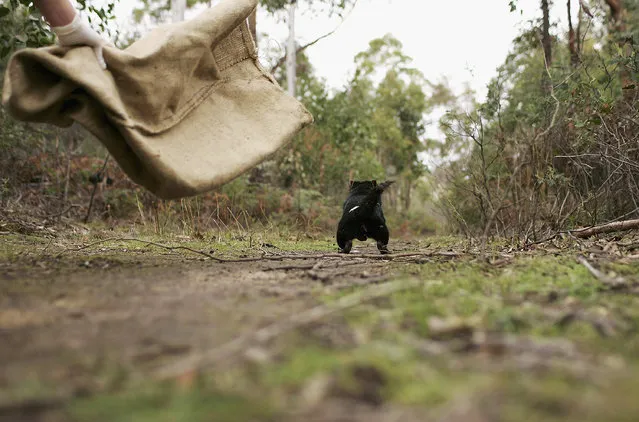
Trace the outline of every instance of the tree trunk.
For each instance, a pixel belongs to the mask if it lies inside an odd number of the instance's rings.
[[[295,88],[296,86],[296,57],[295,34],[295,20],[296,0],[292,0],[289,9],[289,19],[288,23],[289,29],[289,34],[287,46],[287,90],[290,96],[295,96],[296,92]]]
[[[621,0],[604,0],[610,9],[612,25],[613,35],[616,39],[624,58],[630,57],[631,52],[629,50],[627,40],[622,34],[626,29],[624,18],[624,8]],[[624,98],[630,100],[634,94],[632,79],[626,65],[621,67],[620,74],[621,82],[624,93]]]
[[[571,60],[571,64],[573,68],[578,66],[579,62],[579,55],[577,35],[574,29],[572,24],[571,7],[571,0],[567,0],[567,17],[569,29],[568,36],[568,43],[570,54]]]
[[[186,0],[171,0],[171,8],[172,20],[174,23],[183,21],[185,13],[186,7]]]
[[[580,6],[578,15],[578,19],[576,31],[576,45],[577,55],[581,54],[582,49],[581,40],[581,32],[583,17],[583,8],[580,1]]]
[[[410,179],[407,179],[405,184],[404,199],[404,205],[403,203],[405,213],[408,213],[411,205],[411,196],[412,184]]]
[[[609,7],[611,11],[611,16],[613,21],[618,31],[623,31],[623,21],[622,16],[623,8],[621,0],[604,0]]]
[[[542,89],[545,94],[550,94],[550,86],[551,82],[547,73],[548,73],[546,69],[550,69],[552,62],[552,42],[549,31],[550,31],[549,6],[549,0],[541,0],[541,6],[543,18],[542,23],[542,28],[541,41],[544,55],[545,67],[542,77]]]

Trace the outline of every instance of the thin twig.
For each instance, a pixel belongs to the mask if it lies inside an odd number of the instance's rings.
[[[192,355],[188,357],[161,368],[155,374],[158,379],[172,378],[188,372],[197,370],[230,357],[235,356],[254,342],[264,343],[272,340],[284,333],[313,322],[317,321],[337,312],[345,310],[371,300],[415,287],[424,283],[423,281],[412,279],[407,281],[394,281],[379,285],[342,297],[333,303],[320,305],[294,314],[282,321],[278,321],[263,328],[243,336],[238,337],[214,349],[201,353]]]
[[[371,276],[363,278],[356,278],[334,284],[330,286],[330,290],[335,291],[340,291],[348,289],[359,288],[370,285],[375,284],[379,284],[388,281],[391,275],[387,274],[382,274],[380,275]]]
[[[581,255],[577,257],[578,262],[582,264],[589,272],[603,284],[609,286],[613,288],[618,288],[627,286],[628,282],[622,277],[610,277],[594,267],[586,258]]]
[[[313,268],[315,264],[316,263],[311,263],[313,264],[295,265],[289,265],[273,267],[266,268],[261,271],[278,271],[299,270],[308,270]]]
[[[312,270],[318,263],[309,263],[311,264],[291,265],[287,265],[271,267],[263,269],[262,271],[275,271],[298,270]],[[328,264],[333,263],[342,267],[359,265],[367,262],[363,259],[358,261],[354,259],[349,262],[345,262],[341,260],[337,260],[331,259],[332,260],[320,261],[319,262]],[[370,266],[372,264],[368,263],[366,264]]]
[[[71,209],[80,207],[81,206],[76,204],[72,204],[62,211],[55,214],[50,214],[43,217],[44,218],[48,220],[63,216],[65,214],[71,210]]]
[[[536,144],[538,140],[547,135],[553,128],[555,126],[560,106],[560,102],[557,97],[556,97],[552,80],[552,76],[550,70],[549,65],[544,54],[544,67],[547,75],[550,82],[549,86],[550,88],[550,94],[551,98],[555,101],[555,108],[551,120],[549,124],[545,130],[537,134],[532,144]]]
[[[60,256],[66,251],[76,252],[101,244],[109,242],[138,242],[168,250],[184,250],[198,254],[209,258],[217,262],[224,263],[256,262],[263,261],[279,261],[287,259],[295,260],[336,258],[348,260],[353,259],[358,259],[391,260],[400,258],[441,256],[444,257],[457,257],[469,254],[463,253],[444,251],[420,252],[414,252],[410,253],[377,255],[371,254],[345,254],[337,253],[315,254],[304,254],[265,256],[249,258],[241,258],[227,259],[216,257],[209,253],[184,246],[169,246],[154,242],[135,238],[128,238],[117,237],[113,238],[108,238],[89,243],[72,249],[68,249],[57,255]]]
[[[58,254],[58,257],[62,255],[64,252],[69,251],[76,252],[101,244],[114,241],[130,242],[134,241],[161,248],[168,250],[184,250],[198,254],[209,258],[218,262],[226,262],[228,261],[214,256],[208,253],[184,246],[169,246],[150,241],[140,239],[136,238],[117,238],[110,238],[104,239],[97,241],[72,249],[68,249]]]
[[[346,20],[352,11],[355,7],[357,3],[356,0],[349,12],[334,29],[327,33],[304,45],[297,48],[296,55],[300,53],[322,40],[330,36],[336,32]],[[279,67],[285,63],[287,56],[286,54],[278,60],[270,69],[270,73],[274,73]]]

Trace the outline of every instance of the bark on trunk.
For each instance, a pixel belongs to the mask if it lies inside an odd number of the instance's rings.
[[[623,26],[622,14],[623,10],[623,6],[621,0],[604,0],[609,7],[611,11],[611,15],[612,19],[616,26],[619,25]],[[622,30],[620,27],[618,30]]]
[[[541,7],[543,15],[541,41],[544,54],[545,66],[550,69],[552,62],[552,43],[549,31],[550,30],[549,7],[549,0],[541,0]],[[546,69],[544,69],[542,77],[542,88],[545,93],[550,93],[550,82]]]
[[[628,41],[622,34],[626,29],[624,14],[624,9],[622,0],[604,0],[610,9],[613,32],[613,36],[615,37],[624,57],[629,57],[631,53],[629,50]],[[634,90],[631,75],[626,66],[622,66],[620,72],[621,83],[625,99],[631,101],[634,96]]]
[[[577,35],[574,30],[572,22],[571,7],[571,0],[567,0],[567,17],[569,29],[568,36],[568,42],[571,60],[571,64],[573,67],[577,67],[579,63],[579,55]]]
[[[582,7],[580,3],[576,33],[576,47],[578,54],[580,54],[582,50],[581,30],[582,26],[583,14],[584,12]]]
[[[296,56],[295,33],[295,20],[296,0],[291,0],[289,7],[289,20],[288,18],[289,34],[287,44],[286,61],[287,69],[287,93],[295,98],[296,90]]]
[[[412,184],[410,180],[407,180],[405,184],[404,199],[403,197],[404,206],[404,210],[407,214],[409,210],[411,205],[411,196]]]

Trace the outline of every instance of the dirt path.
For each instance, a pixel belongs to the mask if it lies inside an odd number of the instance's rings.
[[[96,258],[86,262],[79,256],[72,261],[78,268],[56,269],[56,263],[35,261],[32,266],[6,263],[0,274],[0,366],[0,386],[11,389],[30,383],[58,386],[56,393],[62,396],[75,395],[80,390],[95,388],[104,366],[115,362],[130,371],[143,374],[168,362],[211,349],[318,304],[317,294],[355,285],[381,281],[390,275],[389,262],[371,263],[361,259],[345,263],[335,259],[315,260],[291,260],[239,263],[219,263],[174,259],[123,263],[113,260]],[[359,253],[375,253],[374,246],[359,248]]]
[[[462,240],[444,239],[432,247],[428,242],[394,242],[395,259],[380,259],[373,245],[360,245],[350,257],[316,257],[333,251],[329,240],[281,242],[279,248],[265,241],[256,247],[253,240],[216,245],[215,257],[267,256],[277,259],[238,263],[216,262],[185,250],[168,250],[139,243],[109,241],[85,248],[76,246],[93,244],[93,239],[51,240],[14,237],[0,264],[0,421],[208,421],[417,421],[426,419],[447,421],[610,420],[610,411],[633,418],[639,409],[635,399],[639,346],[639,264],[633,256],[634,243],[588,244],[588,262],[625,284],[609,286],[578,261],[582,250],[568,248],[519,251],[493,246],[487,260],[467,250]],[[204,368],[191,365],[193,358],[282,322],[297,314],[402,281],[413,287],[386,295],[299,326],[261,342],[242,342],[227,359],[213,362]],[[157,382],[157,372],[186,361],[167,381]],[[181,244],[203,252],[210,244],[192,241]],[[399,258],[403,252],[428,251],[419,257]],[[281,255],[297,255],[313,259],[284,259]],[[175,239],[154,240],[175,244]]]

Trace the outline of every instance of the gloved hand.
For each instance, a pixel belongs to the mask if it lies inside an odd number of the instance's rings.
[[[78,12],[72,22],[64,26],[52,27],[53,32],[58,36],[58,44],[62,46],[73,46],[84,45],[92,47],[95,53],[97,59],[102,69],[106,69],[106,64],[103,55],[103,48],[106,44],[112,46],[112,44],[105,40],[85,22],[81,18]]]

